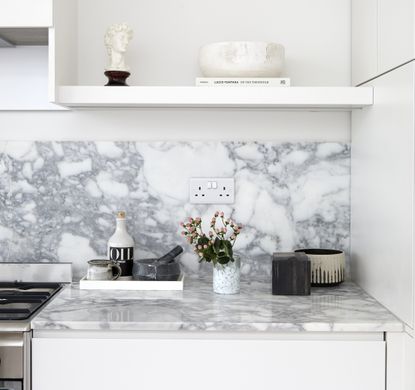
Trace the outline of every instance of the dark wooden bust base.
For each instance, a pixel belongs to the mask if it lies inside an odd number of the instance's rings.
[[[109,81],[108,82],[105,86],[128,86],[126,82],[126,79],[130,76],[130,72],[124,71],[113,71],[109,70],[104,73],[106,77],[107,77]]]

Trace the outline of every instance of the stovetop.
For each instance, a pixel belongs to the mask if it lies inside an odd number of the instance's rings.
[[[57,283],[46,283],[0,282],[0,321],[4,320],[9,321],[24,320],[29,318],[62,288],[61,284]]]

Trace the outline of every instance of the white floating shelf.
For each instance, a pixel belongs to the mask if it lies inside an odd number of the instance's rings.
[[[266,109],[349,110],[373,105],[373,91],[371,87],[221,87],[144,86],[116,87],[90,86],[61,86],[58,90],[58,104],[69,107],[109,107],[120,108],[124,107],[151,108],[229,108]]]

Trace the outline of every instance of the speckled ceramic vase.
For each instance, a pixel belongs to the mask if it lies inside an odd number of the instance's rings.
[[[220,294],[238,294],[240,290],[240,260],[239,256],[234,256],[234,261],[229,262],[225,265],[218,264],[213,267],[213,289],[215,293]]]

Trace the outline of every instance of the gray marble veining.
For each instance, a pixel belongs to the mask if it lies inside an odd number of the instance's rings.
[[[180,258],[187,274],[199,274],[209,272],[197,259],[180,236],[179,222],[187,216],[200,216],[209,219],[218,208],[245,226],[235,249],[242,254],[242,274],[270,275],[270,254],[275,251],[288,251],[301,247],[326,247],[349,251],[350,191],[350,148],[348,144],[336,143],[210,142],[168,142],[156,143],[114,142],[1,142],[0,147],[0,261],[32,261],[73,262],[75,279],[85,275],[87,259],[105,256],[107,240],[113,233],[115,212],[120,209],[127,210],[129,231],[136,241],[136,258],[153,257],[163,254],[177,244],[183,244],[187,251]],[[234,204],[225,206],[193,205],[188,202],[188,181],[190,177],[236,177],[236,196]]]
[[[139,292],[125,291],[79,290],[78,285],[69,286],[40,313],[32,322],[33,329],[42,330],[61,329],[84,330],[128,330],[151,331],[250,331],[273,332],[370,332],[403,331],[403,324],[375,300],[354,284],[347,283],[335,288],[313,288],[311,296],[272,296],[270,282],[258,281],[242,282],[240,295],[218,295],[212,292],[212,282],[208,279],[191,279],[187,278],[184,292]]]
[[[50,282],[55,283],[68,283],[72,282],[72,264],[59,262],[52,263],[38,262],[12,262],[14,263],[0,262],[0,282],[9,282],[13,281],[22,282],[41,282],[46,283]]]

